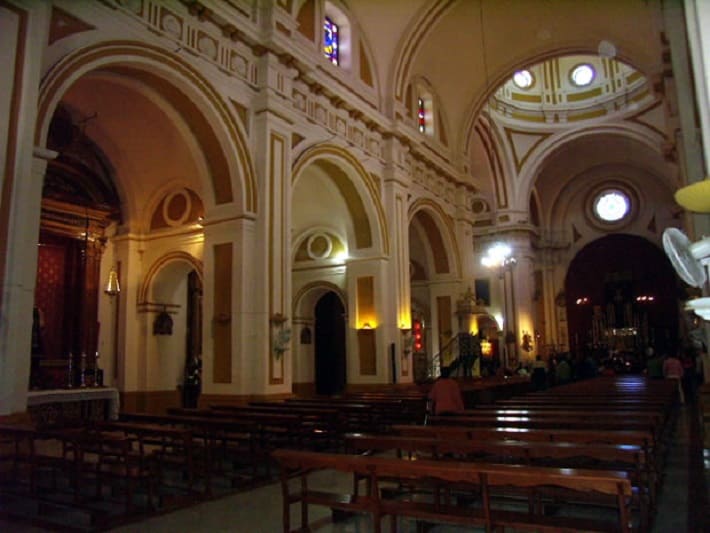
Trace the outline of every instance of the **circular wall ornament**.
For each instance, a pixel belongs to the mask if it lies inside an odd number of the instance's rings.
[[[616,189],[607,189],[598,194],[594,200],[593,207],[593,211],[595,216],[602,221],[607,223],[618,222],[628,215],[630,208],[630,199],[623,191]]]
[[[311,259],[325,259],[329,257],[333,248],[333,244],[330,236],[324,233],[315,233],[308,238],[307,243],[307,253]]]
[[[188,192],[186,189],[181,189],[171,193],[165,197],[162,208],[162,214],[164,219],[168,226],[175,227],[184,224],[189,216],[192,209],[192,201]]]

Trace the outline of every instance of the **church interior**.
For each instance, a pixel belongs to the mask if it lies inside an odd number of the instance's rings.
[[[0,0],[0,54],[6,67],[0,83],[0,497],[0,527],[92,531],[191,524],[191,530],[278,531],[307,530],[309,505],[313,531],[380,531],[380,515],[400,532],[428,525],[430,531],[543,530],[702,531],[710,527],[710,358],[708,352],[710,225],[710,2],[690,0]],[[427,401],[444,368],[459,387],[466,409],[444,419]],[[318,470],[316,483],[349,493],[353,474],[369,482],[347,498],[307,489],[303,471]],[[229,509],[251,500],[269,510],[269,519]],[[585,484],[607,495],[579,510]],[[302,478],[302,492],[291,494],[285,475]],[[430,464],[428,473],[412,461],[389,464],[404,454]],[[529,469],[529,479],[502,469],[512,463]],[[456,474],[445,463],[453,457],[463,465]],[[667,361],[679,355],[680,375]],[[413,480],[411,492],[401,491],[403,479]]]

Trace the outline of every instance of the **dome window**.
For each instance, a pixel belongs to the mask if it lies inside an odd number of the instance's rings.
[[[532,87],[534,83],[534,78],[532,74],[529,70],[520,70],[515,72],[513,76],[513,81],[516,86],[521,89],[528,89]]]
[[[578,87],[583,87],[591,84],[595,77],[595,70],[591,65],[587,64],[580,64],[573,68],[570,73],[570,79],[573,84]]]

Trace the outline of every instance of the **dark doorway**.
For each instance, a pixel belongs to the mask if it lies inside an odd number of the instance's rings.
[[[573,351],[577,352],[591,349],[603,353],[613,350],[637,352],[648,344],[654,345],[658,351],[671,349],[678,342],[678,301],[680,288],[678,279],[668,259],[660,248],[640,237],[622,234],[614,234],[590,243],[579,252],[570,265],[565,285],[565,291],[568,314],[570,342]]]
[[[339,297],[333,292],[329,292],[317,301],[315,309],[315,386],[317,394],[326,395],[333,395],[342,393],[345,387],[346,381],[345,325],[345,310]]]

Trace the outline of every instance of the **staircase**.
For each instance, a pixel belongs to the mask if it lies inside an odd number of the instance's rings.
[[[432,379],[436,379],[440,375],[442,363],[447,361],[449,362],[450,374],[453,377],[464,377],[470,373],[475,361],[481,356],[480,338],[476,335],[472,335],[468,333],[459,333],[448,341],[440,350],[440,351],[432,356],[428,377]]]

